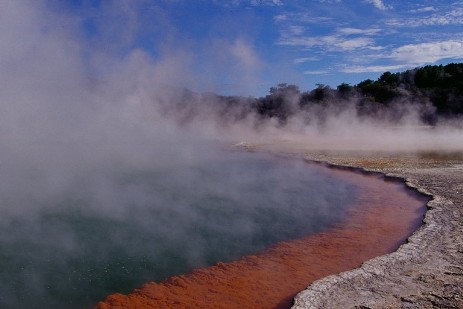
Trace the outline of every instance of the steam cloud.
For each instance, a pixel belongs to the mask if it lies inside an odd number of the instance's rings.
[[[158,172],[169,171],[174,176],[166,176],[166,182],[196,176],[188,173],[188,168],[211,162],[224,155],[217,148],[217,141],[222,145],[241,140],[257,142],[272,140],[291,140],[326,149],[356,149],[360,148],[390,150],[440,149],[461,150],[463,137],[459,129],[447,127],[423,130],[410,127],[405,130],[391,129],[386,125],[360,120],[349,110],[334,116],[329,115],[323,127],[299,115],[292,116],[284,127],[273,120],[264,120],[242,109],[224,110],[215,106],[214,96],[189,96],[190,102],[183,101],[185,88],[211,84],[212,79],[225,73],[213,71],[216,67],[228,69],[239,63],[241,77],[248,85],[258,81],[256,72],[264,65],[250,45],[242,38],[232,42],[217,41],[211,48],[213,53],[228,52],[230,57],[215,57],[205,68],[211,79],[195,74],[194,60],[200,58],[188,49],[172,52],[164,52],[157,59],[140,49],[129,50],[139,20],[135,10],[124,1],[116,5],[106,4],[110,22],[100,25],[100,36],[90,39],[81,33],[79,19],[49,6],[51,2],[29,1],[1,1],[0,8],[0,210],[1,239],[5,243],[13,243],[19,239],[40,245],[43,227],[54,222],[53,239],[46,241],[52,257],[55,245],[72,253],[77,248],[66,228],[55,224],[63,215],[59,210],[63,204],[73,205],[73,209],[82,217],[93,216],[108,217],[116,220],[132,215],[123,202],[133,196],[142,204],[152,197],[135,185],[122,194],[113,179],[124,179],[123,175],[141,173],[155,166]],[[26,219],[27,223],[22,235],[9,234],[12,228]],[[40,279],[29,273],[27,280],[36,281],[37,289],[42,289]],[[411,112],[402,125],[417,124]],[[110,18],[123,18],[124,28]],[[123,55],[117,53],[121,47],[128,49]],[[7,297],[3,294],[1,301],[8,305]],[[167,37],[175,31],[167,27]],[[48,214],[47,221],[43,219],[43,212]],[[113,230],[117,237],[124,237]]]

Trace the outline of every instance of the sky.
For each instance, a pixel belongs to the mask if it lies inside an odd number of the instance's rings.
[[[385,71],[397,72],[429,64],[444,64],[463,61],[463,2],[454,0],[442,1],[431,0],[419,1],[375,0],[313,0],[309,1],[265,0],[136,0],[128,1],[75,0],[65,2],[47,1],[45,6],[68,16],[62,22],[63,28],[70,19],[79,28],[80,34],[91,48],[103,50],[115,57],[123,58],[135,50],[141,50],[154,60],[168,57],[181,63],[190,78],[186,85],[194,90],[230,94],[259,96],[267,94],[269,88],[280,83],[289,83],[298,85],[302,91],[313,89],[318,83],[335,87],[344,82],[354,85],[368,78],[375,80]]]

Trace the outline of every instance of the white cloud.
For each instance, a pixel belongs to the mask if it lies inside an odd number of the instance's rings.
[[[282,22],[288,20],[288,16],[285,14],[280,14],[273,17],[274,21],[278,23],[278,22]]]
[[[367,48],[373,45],[373,40],[369,38],[361,37],[357,38],[355,38],[346,40],[342,40],[336,43],[335,42],[335,46],[341,49],[346,51],[358,49]]]
[[[251,5],[255,6],[262,5],[276,6],[280,6],[284,4],[283,3],[281,0],[251,0]]]
[[[331,51],[350,51],[358,49],[377,49],[374,45],[374,40],[368,37],[347,38],[337,35],[327,35],[329,36],[311,37],[302,37],[290,36],[279,40],[278,45],[297,46],[308,48],[313,47],[319,47]]]
[[[245,5],[258,6],[282,6],[283,4],[284,3],[280,0],[231,0],[226,2],[224,1],[214,0],[215,3],[220,4],[226,7],[236,7],[242,5],[247,6]]]
[[[346,27],[347,28],[342,28],[338,29],[339,32],[346,35],[372,35],[376,34],[382,30],[378,28],[364,29],[362,29]]]
[[[288,29],[292,36],[293,35],[300,35],[304,33],[304,30],[305,28],[301,26],[290,26]]]
[[[310,29],[308,27],[289,25],[285,29],[280,31],[280,38],[276,44],[289,46],[300,47],[304,49],[315,48],[319,48],[325,51],[334,52],[347,52],[357,50],[380,50],[384,48],[375,45],[375,40],[371,37],[382,31],[378,27],[372,27],[363,29],[351,27],[333,28],[331,34],[318,36],[314,36],[302,35]]]
[[[380,10],[387,10],[389,7],[384,4],[382,0],[367,0],[365,1],[374,5],[374,6]]]
[[[415,9],[408,11],[411,13],[418,13],[433,12],[438,10],[436,8],[431,6],[426,6],[428,7],[417,8],[419,9]]]
[[[307,70],[303,72],[303,74],[308,75],[324,75],[329,73],[329,71],[327,70]]]
[[[393,71],[411,68],[422,65],[436,62],[445,59],[463,59],[463,41],[452,40],[451,40],[437,42],[405,45],[394,49],[388,53],[373,55],[366,57],[369,61],[375,61],[391,59],[397,63],[388,63],[373,65],[346,65],[341,67],[340,71],[344,73],[359,73]]]
[[[417,18],[394,18],[386,21],[386,25],[393,26],[407,26],[411,27],[428,26],[435,26],[458,25],[463,25],[463,8],[452,8],[451,12],[445,13],[438,13],[432,14],[428,16]]]
[[[409,67],[409,65],[405,64],[400,64],[398,65],[383,65],[361,66],[346,66],[340,69],[341,72],[346,73],[363,73],[380,72],[391,71],[403,69],[407,67]]]
[[[380,14],[377,19],[352,19],[342,12],[351,8],[347,1],[343,1],[340,5],[334,5],[326,15],[326,7],[330,1],[317,0],[327,5],[315,5],[305,10],[299,7],[297,13],[290,10],[291,6],[288,3],[284,14],[274,18],[274,22],[280,30],[280,36],[276,44],[289,47],[291,51],[299,51],[299,55],[291,60],[302,72],[310,64],[307,56],[315,55],[321,59],[328,58],[332,65],[346,73],[379,72],[407,69],[445,59],[463,59],[463,32],[456,26],[463,25],[463,5],[459,2],[455,2],[444,5],[435,0],[416,4],[392,7],[393,2],[385,0],[361,0],[364,4],[368,2],[371,9],[387,10],[387,14]],[[319,74],[328,69],[318,67],[314,70],[308,69],[304,74]],[[414,28],[427,25],[443,27],[437,27]]]
[[[319,60],[319,57],[300,57],[302,58],[297,58],[292,61],[296,64],[299,64],[312,61],[316,61]]]
[[[284,38],[280,38],[278,42],[277,43],[278,45],[297,46],[308,47],[312,47],[318,45],[318,43],[320,43],[316,38],[312,37],[286,37]]]
[[[432,63],[444,59],[463,59],[463,41],[451,40],[446,41],[405,45],[395,49],[391,53],[390,58],[400,61],[405,61],[411,64],[417,64]]]
[[[313,24],[317,25],[326,24],[331,24],[336,21],[332,17],[328,16],[323,16],[316,14],[310,11],[306,11],[296,12],[287,12],[276,15],[273,19],[276,23],[281,23],[289,21],[294,23],[301,24]]]

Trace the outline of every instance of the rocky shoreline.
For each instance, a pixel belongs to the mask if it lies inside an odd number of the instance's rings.
[[[410,154],[398,154],[320,153],[307,152],[302,150],[307,160],[327,163],[331,165],[361,168],[368,171],[381,172],[389,176],[404,178],[407,185],[433,197],[429,203],[423,226],[419,229],[396,251],[390,254],[372,259],[362,264],[360,268],[324,278],[316,281],[297,295],[294,301],[293,309],[313,308],[463,308],[463,155],[452,153],[442,154],[432,153]]]

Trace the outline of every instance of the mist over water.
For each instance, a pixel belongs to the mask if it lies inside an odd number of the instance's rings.
[[[181,90],[211,81],[194,70],[195,53],[190,49],[168,48],[155,58],[143,50],[129,44],[131,27],[137,24],[136,12],[129,6],[106,4],[110,16],[122,16],[128,31],[119,31],[120,19],[106,21],[97,37],[87,38],[82,32],[80,19],[60,10],[55,1],[1,1],[0,9],[0,308],[79,306],[89,304],[114,291],[127,291],[148,280],[160,279],[198,267],[248,254],[275,242],[311,233],[341,218],[340,204],[348,206],[353,188],[334,179],[325,179],[299,162],[275,161],[262,155],[223,151],[221,146],[240,141],[290,140],[329,149],[363,148],[413,150],[421,148],[458,149],[463,145],[461,130],[444,126],[430,130],[408,130],[404,133],[381,124],[360,120],[347,111],[341,115],[329,115],[323,126],[310,124],[300,115],[294,115],[284,127],[272,119],[259,119],[254,115],[232,110],[225,113],[204,96],[199,101],[183,102]],[[240,64],[242,79],[251,85],[262,64],[252,46],[242,39],[206,47],[224,55],[208,64],[208,68],[225,68],[220,59],[233,59]],[[120,38],[105,45],[104,36],[113,37]],[[407,123],[415,125],[412,115]]]
[[[159,280],[200,267],[254,253],[274,243],[299,237],[318,231],[341,219],[346,208],[353,203],[356,188],[311,169],[301,161],[277,159],[265,155],[213,150],[216,154],[208,160],[179,164],[174,167],[155,165],[139,170],[124,166],[113,167],[108,175],[92,174],[90,178],[83,179],[81,184],[67,188],[62,196],[47,196],[27,201],[36,211],[3,217],[0,223],[0,305],[4,308],[24,308],[34,306],[40,308],[79,308],[93,304],[112,292],[128,292],[148,281]],[[94,177],[99,177],[96,192]],[[10,206],[20,201],[12,200]]]

